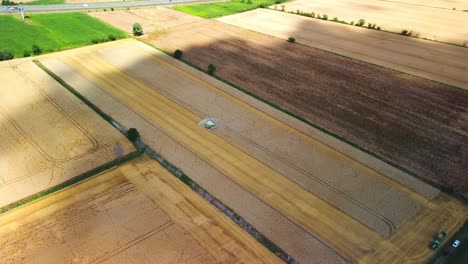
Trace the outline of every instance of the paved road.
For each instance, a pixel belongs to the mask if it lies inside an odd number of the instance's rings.
[[[68,11],[85,10],[89,9],[93,10],[98,9],[110,8],[135,7],[165,5],[185,3],[206,2],[208,1],[192,0],[146,0],[148,1],[124,2],[95,3],[83,4],[71,4],[49,5],[23,5],[25,12],[36,12],[59,11]],[[18,12],[18,7],[0,7],[0,13]]]

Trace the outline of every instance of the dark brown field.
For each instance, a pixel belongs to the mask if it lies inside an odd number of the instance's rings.
[[[368,64],[297,44],[292,44],[285,41],[224,24],[216,21],[201,21],[187,25],[176,26],[163,32],[156,33],[148,37],[153,44],[171,52],[177,49],[183,50],[185,59],[203,68],[211,63],[217,65],[217,75],[301,117],[382,157],[391,163],[396,164],[440,186],[452,189],[468,198],[468,181],[466,176],[468,172],[468,92],[462,90]]]

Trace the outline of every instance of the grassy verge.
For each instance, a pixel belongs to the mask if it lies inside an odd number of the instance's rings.
[[[464,264],[468,263],[468,221],[466,221],[462,228],[449,239],[443,248],[439,249],[438,251],[428,263],[435,264],[444,264],[448,263],[453,264]],[[456,249],[452,247],[453,240],[457,240],[461,241],[460,246]]]
[[[101,42],[109,40],[109,35],[113,36],[117,39],[127,37],[126,33],[122,31],[104,23],[97,19],[82,13],[60,13],[56,14],[39,14],[31,15],[24,21],[14,16],[6,15],[0,17],[0,24],[2,28],[0,36],[0,48],[12,52],[16,58],[25,56],[25,52],[34,55],[32,45],[37,45],[41,51],[40,53],[45,53],[92,44],[94,42]]]
[[[24,4],[26,5],[46,5],[59,4],[63,4],[66,2],[63,0],[36,0],[38,1],[34,1],[26,3]]]
[[[193,15],[198,16],[204,18],[212,18],[224,16],[247,11],[255,9],[262,5],[265,7],[275,4],[275,2],[286,2],[282,0],[251,0],[251,2],[248,0],[230,0],[232,1],[215,3],[199,4],[189,5],[175,6],[174,9],[180,11]]]

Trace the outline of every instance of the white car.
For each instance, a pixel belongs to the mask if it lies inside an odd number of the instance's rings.
[[[455,249],[456,248],[460,245],[461,242],[459,240],[455,240],[452,245]]]

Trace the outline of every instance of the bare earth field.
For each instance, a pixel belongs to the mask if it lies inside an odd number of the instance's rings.
[[[252,11],[237,14],[220,18],[218,20],[225,23],[287,40],[291,36],[295,37],[298,43],[328,51],[414,75],[459,87],[468,90],[468,63],[468,50],[465,48],[401,36],[378,31],[371,31],[365,28],[353,27],[337,23],[332,23],[324,21],[266,9],[257,9]]]
[[[0,78],[2,82],[0,89],[0,128],[2,132],[0,136],[0,208],[36,193],[45,190],[103,164],[134,151],[132,144],[121,134],[43,71],[30,60],[16,60],[10,63],[0,63]]]
[[[393,163],[409,170],[426,179],[446,187],[456,187],[458,192],[468,196],[468,180],[465,175],[468,164],[467,128],[468,120],[468,95],[466,91],[371,65],[300,45],[288,43],[286,41],[214,21],[200,21],[195,24],[178,26],[163,33],[156,33],[148,38],[155,45],[171,52],[177,49],[183,50],[185,59],[203,68],[213,62],[217,67],[217,75],[301,117],[385,158]],[[184,38],[187,34],[191,35],[190,39]]]
[[[418,5],[437,8],[444,8],[453,10],[454,7],[457,11],[462,10],[468,10],[468,2],[465,0],[378,0],[380,1],[401,3],[413,5]]]
[[[431,200],[436,193],[422,182],[414,183],[428,193],[416,192],[414,186],[404,186],[368,167],[273,118],[269,113],[277,110],[261,112],[219,88],[220,83],[149,47],[133,40],[125,40],[46,56],[41,62],[122,124],[138,128],[144,141],[247,220],[301,263],[343,263],[354,261],[377,263],[424,261],[433,253],[421,243],[441,228],[453,232],[466,220],[466,210],[459,202],[442,194]],[[197,125],[207,114],[219,118],[222,124],[216,132],[212,133]],[[423,215],[428,224],[414,230],[415,221],[421,221]],[[381,222],[395,225],[389,232],[379,228]],[[444,221],[433,221],[428,218],[439,217],[439,212],[443,212]],[[285,172],[273,164],[279,161],[285,163]],[[298,152],[295,157],[292,149]]]
[[[128,33],[132,33],[132,27],[134,23],[140,23],[142,26],[145,34],[151,32],[164,29],[178,25],[190,23],[201,20],[201,18],[193,16],[164,7],[141,9],[134,9],[126,11],[102,12],[93,12],[89,14],[92,16],[98,18],[103,21]]]
[[[281,263],[279,259],[258,243],[247,233],[222,214],[155,162],[146,158],[141,158],[118,167],[71,187],[0,216],[0,256],[3,263],[154,263],[160,264],[187,263]]]
[[[400,33],[404,29],[413,31],[413,35],[419,35],[420,38],[425,38],[460,45],[466,43],[468,46],[468,32],[465,27],[468,23],[468,12],[454,12],[453,10],[439,9],[435,9],[430,7],[411,5],[402,3],[373,0],[369,0],[364,2],[357,0],[318,0],[314,1],[304,0],[298,0],[285,3],[286,11],[292,11],[301,10],[304,12],[314,12],[317,14],[327,14],[330,19],[337,17],[341,20],[349,22],[353,21],[356,22],[361,18],[366,20],[366,23],[375,23],[384,30]],[[278,6],[279,10],[282,7]]]

